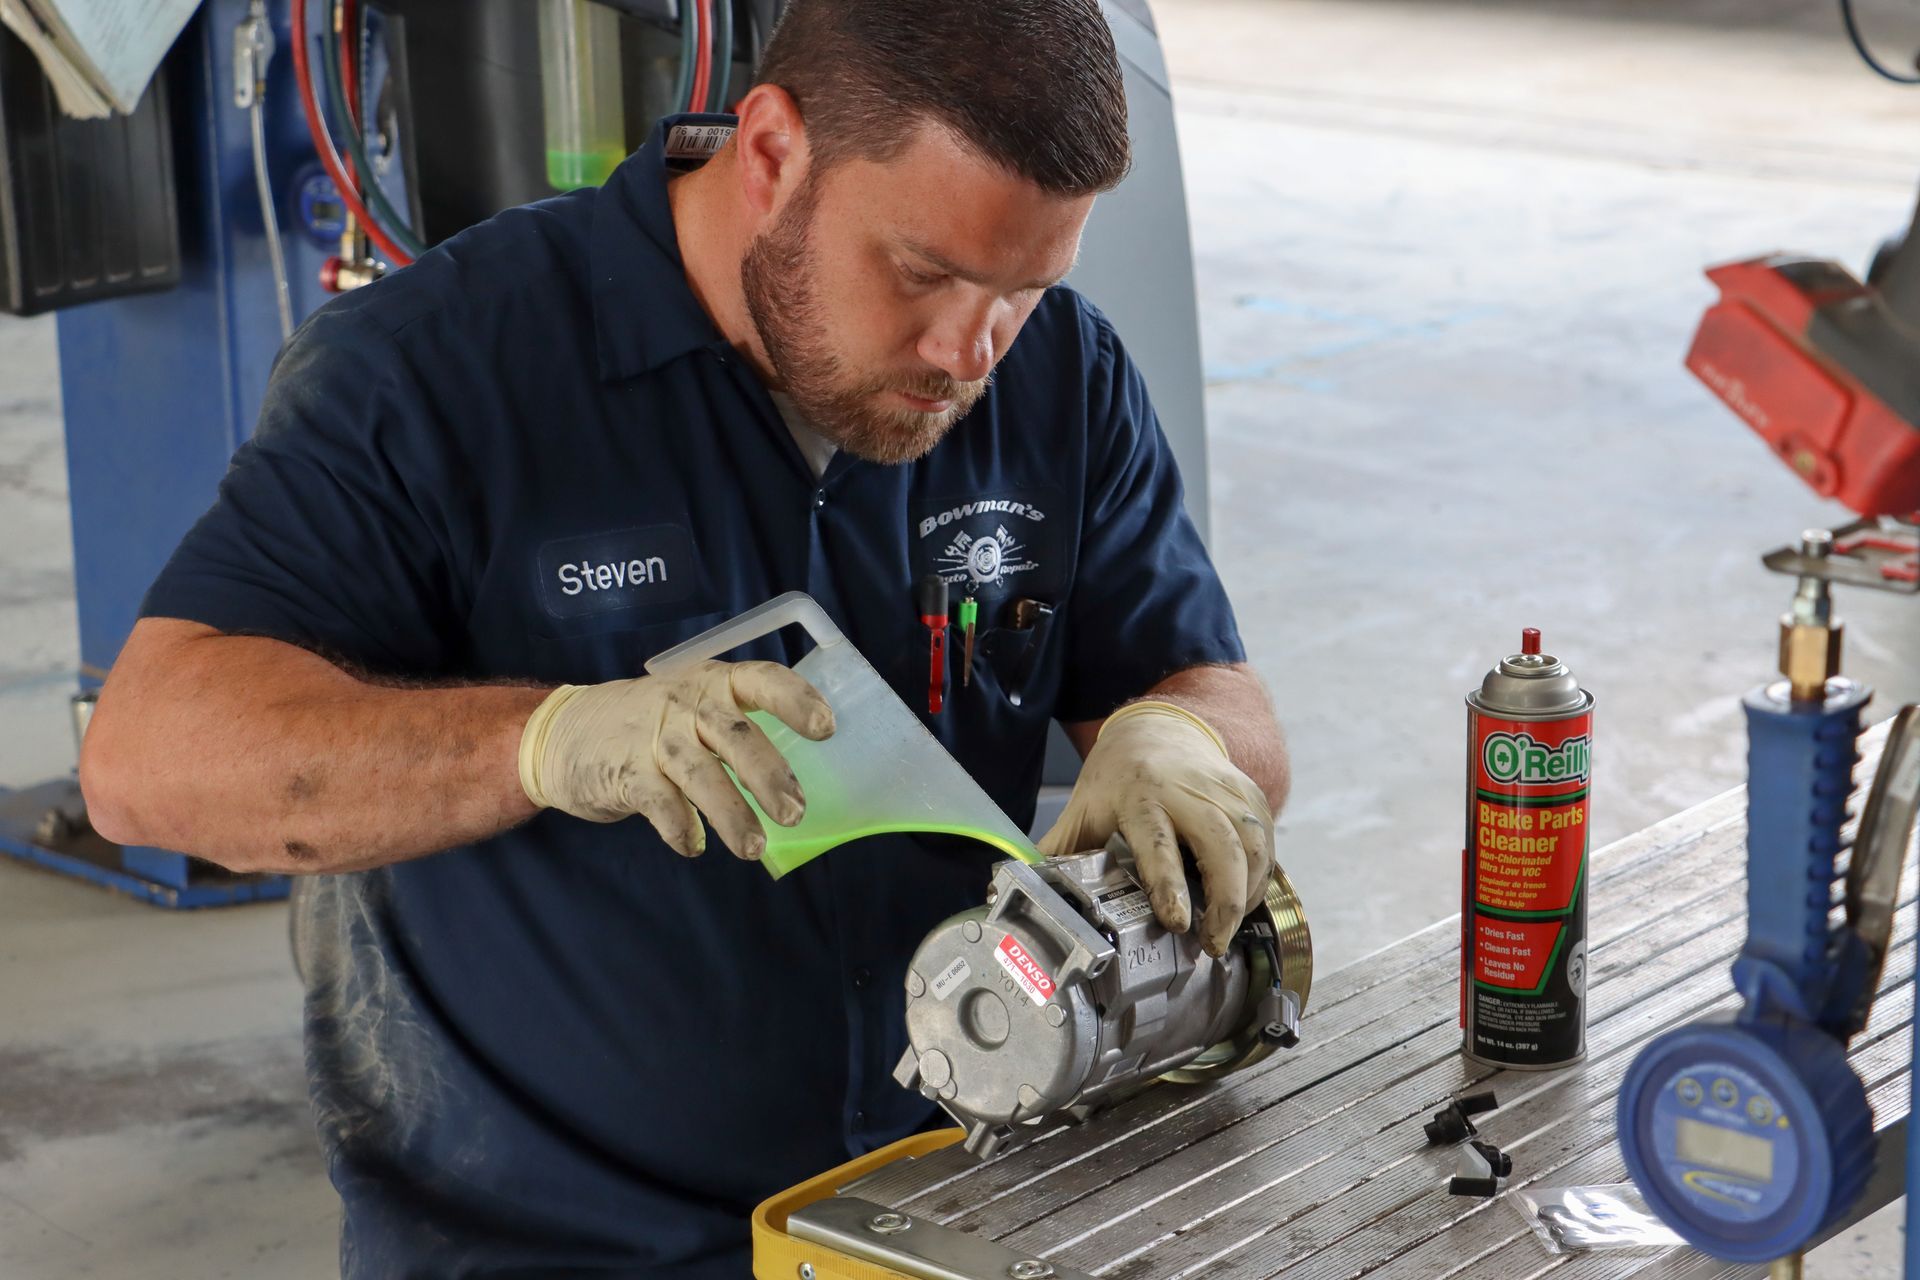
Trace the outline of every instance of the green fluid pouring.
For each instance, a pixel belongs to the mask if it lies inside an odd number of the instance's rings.
[[[793,667],[824,695],[836,714],[836,733],[821,743],[806,739],[769,714],[749,713],[795,772],[807,799],[802,821],[789,829],[771,821],[742,788],[767,837],[762,863],[776,879],[841,844],[867,836],[889,833],[938,833],[974,838],[1029,864],[1044,861],[1034,845],[927,730],[810,596],[790,591],[659,654],[645,664],[649,674],[660,674],[720,656],[740,645],[791,624],[803,625],[817,646]]]

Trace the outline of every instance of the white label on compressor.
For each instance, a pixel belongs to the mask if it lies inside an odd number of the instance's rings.
[[[1103,911],[1116,926],[1127,926],[1152,915],[1152,908],[1146,891],[1135,889],[1101,900],[1100,906]]]
[[[1036,1005],[1045,1005],[1055,993],[1055,981],[1010,933],[1002,938],[995,951],[995,957],[998,962]]]
[[[964,956],[956,956],[954,960],[933,979],[930,985],[932,993],[936,999],[943,1000],[958,986],[971,975],[971,967]]]

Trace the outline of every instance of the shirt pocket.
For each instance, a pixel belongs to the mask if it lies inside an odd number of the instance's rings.
[[[1056,605],[1040,613],[1030,626],[1013,625],[1014,605],[1011,601],[996,609],[997,620],[977,629],[972,679],[1016,709],[1048,718],[1060,685],[1059,667],[1065,621]]]
[[[644,676],[646,660],[725,621],[732,614],[722,609],[633,627],[586,630],[559,636],[535,634],[532,638],[534,677],[546,683],[589,684]]]

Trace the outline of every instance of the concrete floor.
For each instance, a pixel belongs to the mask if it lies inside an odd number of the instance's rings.
[[[1559,4],[1450,0],[1160,0],[1158,15],[1177,84],[1198,260],[1209,396],[1217,556],[1293,739],[1297,780],[1281,848],[1312,912],[1323,965],[1340,965],[1456,909],[1462,695],[1526,624],[1539,625],[1600,698],[1595,838],[1613,839],[1743,780],[1738,696],[1771,672],[1774,619],[1788,593],[1756,560],[1806,524],[1836,521],[1679,367],[1693,324],[1712,297],[1702,265],[1780,247],[1862,265],[1878,240],[1905,225],[1920,164],[1920,100],[1871,77],[1843,44],[1830,4],[1718,0]],[[0,1275],[28,1278],[326,1274],[332,1268],[334,1211],[305,1122],[283,910],[269,905],[177,918],[6,864],[0,881]],[[64,703],[76,655],[51,323],[0,318],[0,781],[25,784],[71,767]],[[1920,694],[1920,603],[1848,596],[1850,671],[1881,689],[1883,711]],[[1816,1254],[1810,1276],[1895,1276],[1899,1233],[1891,1210]],[[1862,10],[1887,59],[1920,43],[1920,14],[1881,0]]]

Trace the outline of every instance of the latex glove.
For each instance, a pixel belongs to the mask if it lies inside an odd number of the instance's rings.
[[[785,827],[799,823],[805,811],[805,795],[789,766],[746,711],[768,711],[806,738],[820,741],[834,733],[834,716],[824,697],[802,677],[775,662],[708,662],[674,672],[587,686],[560,686],[534,711],[523,729],[518,760],[522,786],[532,803],[603,824],[643,814],[669,846],[686,857],[704,853],[706,837],[700,813],[735,855],[756,860],[765,849],[765,835],[755,815],[721,765],[729,766],[768,816]]]
[[[1191,927],[1192,907],[1179,844],[1186,843],[1196,862],[1206,901],[1200,926],[1203,948],[1216,957],[1223,955],[1246,913],[1261,901],[1272,869],[1273,823],[1263,791],[1231,762],[1221,737],[1203,719],[1169,702],[1143,701],[1125,705],[1105,721],[1061,817],[1037,845],[1048,856],[1064,856],[1101,848],[1116,831],[1126,839],[1158,920],[1171,931],[1185,932]]]

